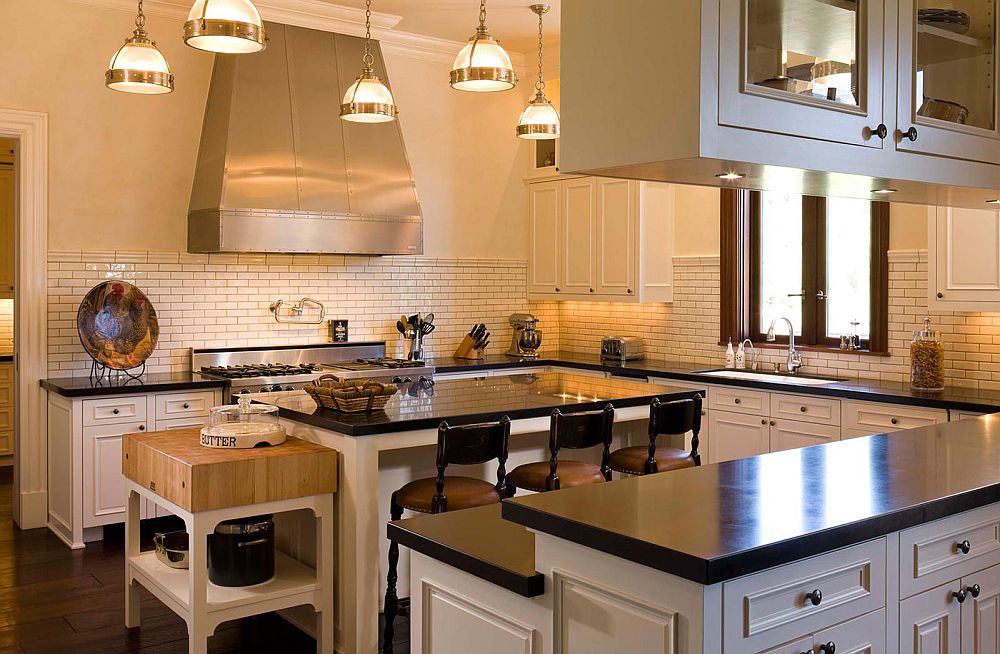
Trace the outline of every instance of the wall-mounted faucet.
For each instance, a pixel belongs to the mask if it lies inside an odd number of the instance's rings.
[[[801,354],[795,350],[794,337],[794,328],[792,322],[786,317],[772,319],[766,334],[766,342],[773,342],[776,340],[774,330],[775,325],[778,320],[783,320],[788,325],[789,339],[789,347],[786,362],[786,369],[789,374],[794,374],[798,368],[803,366]]]
[[[297,304],[288,306],[290,315],[296,318],[302,318],[307,304],[315,306],[319,309],[319,315],[317,319],[308,321],[300,320],[289,320],[283,318],[279,311],[285,304],[282,299],[278,299],[269,306],[269,310],[274,316],[276,322],[281,323],[314,324],[321,324],[325,319],[326,314],[324,304],[311,298],[303,297]]]

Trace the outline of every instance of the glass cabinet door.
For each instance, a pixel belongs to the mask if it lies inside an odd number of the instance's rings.
[[[878,128],[882,121],[882,46],[883,0],[722,0],[720,42],[720,123],[873,147],[883,147]]]
[[[899,66],[899,98],[897,142],[900,149],[991,163],[1000,163],[1000,132],[998,128],[997,55],[997,12],[1000,7],[1000,0],[908,0],[900,3]]]

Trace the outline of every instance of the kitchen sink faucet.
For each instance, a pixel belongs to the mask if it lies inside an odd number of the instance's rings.
[[[801,354],[795,349],[794,338],[794,328],[791,321],[785,317],[772,319],[766,334],[766,342],[775,342],[775,335],[774,331],[775,323],[779,320],[783,320],[788,325],[789,337],[789,347],[786,362],[786,369],[789,374],[794,374],[798,368],[803,366]]]

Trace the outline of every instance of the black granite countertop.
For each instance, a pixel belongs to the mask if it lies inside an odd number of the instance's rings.
[[[440,373],[503,369],[536,366],[556,366],[608,372],[625,377],[661,377],[716,385],[739,386],[756,389],[918,406],[979,412],[991,412],[1000,410],[1000,391],[995,391],[950,387],[938,392],[918,391],[903,383],[868,380],[844,380],[825,385],[804,385],[782,382],[782,375],[774,375],[774,381],[761,382],[702,375],[697,370],[713,369],[713,366],[648,360],[644,359],[625,362],[603,361],[600,357],[570,353],[561,353],[533,359],[516,359],[502,355],[490,356],[481,361],[471,361],[447,357],[437,358],[427,361]]]
[[[500,519],[500,504],[434,515],[423,515],[389,523],[387,530],[388,537],[402,545],[526,597],[536,597],[544,593],[544,577],[535,570],[534,534],[522,526]]]
[[[764,455],[695,468],[511,499],[503,503],[502,516],[507,520],[703,584],[712,584],[850,545],[978,507],[1000,501],[1000,420],[991,415],[979,418]]]
[[[93,380],[88,377],[54,378],[40,380],[41,387],[62,396],[71,398],[80,397],[115,395],[164,391],[224,388],[226,381],[207,379],[193,373],[163,373],[144,375],[137,379],[123,377],[113,380]]]
[[[319,408],[311,397],[303,393],[257,398],[278,406],[281,417],[353,436],[359,436],[437,427],[444,420],[454,425],[497,420],[504,415],[517,419],[548,416],[553,409],[576,410],[598,409],[611,401],[616,408],[646,405],[655,397],[667,400],[691,396],[693,391],[626,379],[603,378],[563,371],[467,379],[442,380],[427,388],[417,383],[401,384],[399,393],[390,399],[383,412],[348,414]]]

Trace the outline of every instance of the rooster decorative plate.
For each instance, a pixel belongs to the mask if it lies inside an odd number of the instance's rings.
[[[89,355],[98,363],[112,369],[127,370],[142,365],[155,349],[159,333],[156,313],[152,304],[141,290],[128,282],[113,280],[98,284],[87,293],[80,305],[77,316],[77,324],[81,343]]]

